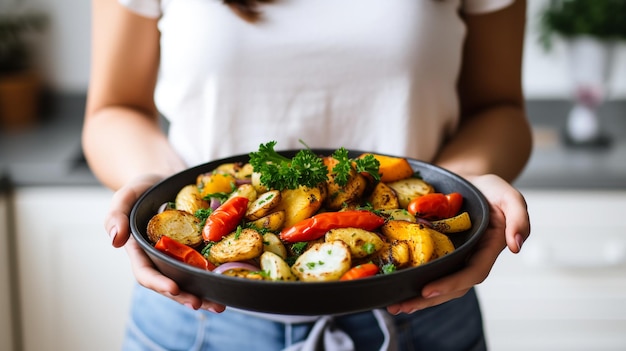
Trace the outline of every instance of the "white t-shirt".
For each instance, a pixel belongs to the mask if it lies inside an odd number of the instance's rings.
[[[120,0],[124,5],[143,16],[158,18],[161,35],[161,63],[155,97],[158,109],[170,122],[170,141],[189,166],[228,156],[257,150],[260,143],[277,140],[277,149],[300,148],[299,138],[311,147],[358,149],[413,157],[427,161],[432,160],[444,139],[454,131],[458,123],[459,109],[456,88],[465,28],[459,12],[482,13],[496,10],[510,4],[512,0],[287,0],[261,5],[262,20],[254,24],[243,21],[219,0]]]

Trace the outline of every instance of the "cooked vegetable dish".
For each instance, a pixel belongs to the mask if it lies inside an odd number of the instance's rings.
[[[260,146],[258,151],[250,153],[249,163],[225,163],[208,173],[198,175],[195,183],[183,187],[171,203],[164,204],[147,224],[147,236],[157,250],[192,266],[222,274],[257,280],[314,282],[358,279],[421,265],[448,254],[456,249],[448,235],[471,229],[471,221],[467,212],[461,212],[463,197],[458,193],[443,194],[415,173],[407,159],[369,153],[350,159],[346,149],[340,148],[331,155],[317,155],[306,147],[290,159],[274,151],[275,141]]]

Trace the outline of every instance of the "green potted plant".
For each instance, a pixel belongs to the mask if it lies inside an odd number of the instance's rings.
[[[553,38],[557,36],[567,39],[583,36],[592,37],[602,41],[626,40],[626,1],[622,0],[550,0],[542,10],[540,14],[539,29],[541,44],[547,49],[551,48]]]
[[[587,146],[607,146],[609,139],[601,130],[598,113],[598,108],[604,101],[607,95],[606,89],[613,63],[614,49],[617,42],[626,39],[626,0],[549,0],[540,12],[539,25],[539,41],[547,51],[551,50],[556,38],[562,39],[565,44],[573,86],[572,91],[574,104],[567,118],[564,134],[565,142],[570,145]]]
[[[31,49],[30,34],[41,32],[47,23],[47,18],[44,14],[37,12],[0,12],[0,127],[6,129],[18,128],[32,124],[36,118],[40,88],[40,76],[36,70],[32,58]]]

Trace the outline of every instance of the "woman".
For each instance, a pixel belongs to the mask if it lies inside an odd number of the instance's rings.
[[[139,285],[136,291],[124,349],[129,350],[253,350],[305,349],[315,343],[319,326],[326,331],[342,330],[341,338],[323,346],[327,349],[377,349],[479,350],[485,348],[479,306],[472,287],[485,279],[499,254],[505,247],[517,254],[531,231],[524,198],[510,183],[522,170],[530,154],[531,142],[521,86],[521,64],[526,2],[509,0],[286,0],[254,5],[252,1],[174,0],[93,0],[93,37],[92,70],[83,136],[84,152],[93,171],[105,185],[116,191],[105,225],[114,247],[125,247]],[[417,158],[434,163],[467,178],[483,192],[491,204],[491,223],[488,231],[464,270],[426,285],[419,297],[377,311],[299,321],[282,316],[250,315],[189,294],[158,272],[129,235],[128,220],[130,209],[142,192],[162,178],[199,163],[256,150],[261,143],[276,139],[280,148],[298,148],[301,138],[311,147],[359,149]],[[160,113],[170,121],[167,137],[158,123]]]

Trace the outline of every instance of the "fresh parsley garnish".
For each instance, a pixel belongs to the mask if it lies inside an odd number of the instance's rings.
[[[363,248],[363,251],[369,255],[375,252],[376,248],[374,244],[370,242],[368,242],[364,244],[362,248]]]
[[[306,186],[312,188],[328,180],[328,169],[324,164],[322,159],[314,153],[308,148],[300,150],[292,159],[287,158],[274,150],[277,141],[271,141],[265,144],[261,144],[258,151],[250,153],[250,162],[255,172],[261,173],[260,182],[270,188],[280,190],[291,189],[295,189],[301,186]]]
[[[396,267],[393,263],[390,263],[386,264],[381,267],[382,269],[383,274],[389,274],[395,272],[397,268]]]
[[[375,181],[379,181],[380,179],[379,169],[380,165],[379,161],[371,154],[365,156],[360,158],[351,159],[348,155],[348,150],[342,147],[334,151],[332,157],[339,162],[333,167],[332,171],[335,175],[334,179],[335,183],[341,186],[345,186],[348,182],[353,165],[357,173],[368,173],[373,177]]]
[[[322,158],[314,153],[307,145],[300,141],[307,148],[300,150],[291,160],[275,151],[276,141],[271,141],[265,144],[261,144],[257,152],[251,152],[249,161],[255,171],[261,174],[260,179],[261,183],[270,188],[279,190],[290,189],[295,189],[300,186],[314,187],[328,180],[328,170]],[[375,181],[380,181],[379,167],[381,163],[371,154],[356,158],[350,158],[346,149],[342,147],[334,151],[332,156],[337,162],[332,170],[334,182],[340,186],[344,186],[348,183],[352,170],[358,173],[369,173]]]
[[[200,209],[199,209],[194,212],[194,216],[198,218],[201,222],[200,226],[203,227],[208,217],[213,211],[211,208],[202,208]]]

